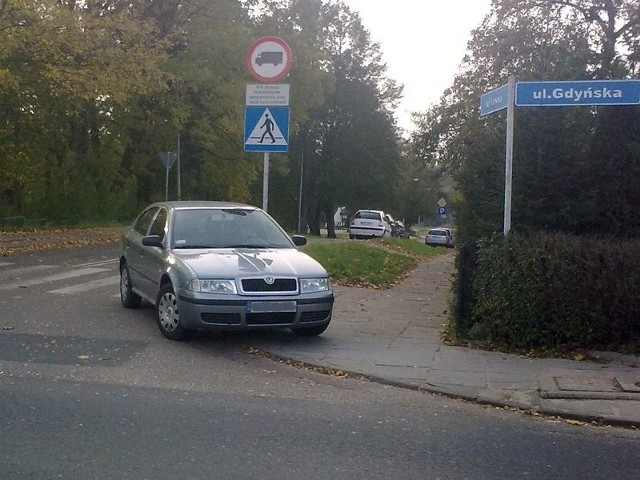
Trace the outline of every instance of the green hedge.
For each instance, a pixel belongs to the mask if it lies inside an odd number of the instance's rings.
[[[638,346],[640,339],[640,240],[619,241],[608,238],[562,234],[538,234],[500,236],[479,242],[474,248],[465,246],[459,258],[458,304],[456,309],[458,332],[463,336],[491,341],[514,349],[573,347],[615,349],[626,346]]]

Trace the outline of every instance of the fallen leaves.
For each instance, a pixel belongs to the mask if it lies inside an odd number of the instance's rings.
[[[102,245],[118,242],[122,231],[122,226],[64,229],[37,229],[22,231],[0,232],[0,256],[8,256],[12,254],[25,252],[79,247],[93,245]]]

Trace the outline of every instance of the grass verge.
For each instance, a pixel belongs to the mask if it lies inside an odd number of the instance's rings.
[[[437,249],[417,241],[391,238],[366,241],[349,241],[312,239],[302,250],[320,262],[329,273],[334,282],[345,285],[381,289],[390,288],[406,277],[409,272],[422,260],[432,256],[444,253],[443,249]]]

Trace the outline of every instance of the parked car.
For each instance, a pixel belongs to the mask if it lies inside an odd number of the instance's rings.
[[[449,228],[435,228],[429,230],[425,238],[425,242],[427,245],[438,246],[444,246],[450,248],[454,247],[454,242],[452,233]]]
[[[395,220],[391,225],[391,236],[399,238],[409,238],[411,233],[409,229],[408,230],[401,220]]]
[[[272,329],[289,328],[300,335],[318,335],[324,332],[331,320],[334,297],[326,270],[316,261],[296,248],[307,243],[304,236],[290,236],[262,209],[243,204],[219,202],[157,202],[149,206],[122,233],[122,251],[120,259],[120,292],[122,304],[128,308],[137,307],[144,298],[155,306],[158,327],[165,337],[175,340],[183,339],[191,330],[201,329],[212,330]]]
[[[349,239],[360,238],[385,237],[391,236],[391,227],[384,212],[380,210],[357,210],[351,222],[349,229]]]

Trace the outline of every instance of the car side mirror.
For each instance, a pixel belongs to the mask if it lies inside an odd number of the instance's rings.
[[[142,239],[142,243],[144,246],[157,247],[161,248],[163,247],[162,240],[159,235],[148,235],[150,236],[146,236]]]
[[[296,246],[302,246],[306,245],[307,241],[306,237],[305,237],[301,235],[294,235],[291,237],[293,242]]]

